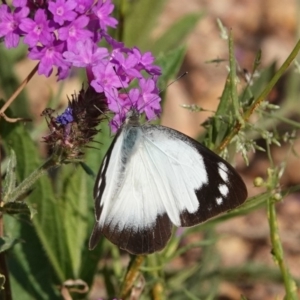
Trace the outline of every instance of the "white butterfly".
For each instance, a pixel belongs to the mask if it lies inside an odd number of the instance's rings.
[[[243,203],[248,195],[244,182],[232,166],[217,155],[193,139],[175,130],[163,126],[146,124],[142,126],[139,122],[139,114],[135,109],[128,113],[126,121],[116,135],[101,165],[94,188],[96,222],[90,240],[89,246],[92,250],[98,242],[102,234],[119,247],[133,254],[149,254],[164,248],[171,236],[172,226],[193,226]]]

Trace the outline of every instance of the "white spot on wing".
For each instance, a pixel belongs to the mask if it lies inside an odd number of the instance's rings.
[[[227,196],[229,192],[229,188],[226,186],[228,185],[222,184],[218,186],[220,192],[223,197],[227,197]]]
[[[219,205],[221,205],[223,203],[223,199],[221,197],[217,197],[216,199],[216,203]]]
[[[226,165],[222,162],[218,163],[218,171],[220,176],[223,180],[224,182],[228,182],[228,169]]]

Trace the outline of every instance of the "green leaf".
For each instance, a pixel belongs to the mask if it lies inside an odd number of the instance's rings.
[[[7,232],[13,233],[14,237],[23,239],[24,243],[15,245],[8,256],[9,269],[13,278],[13,289],[16,299],[20,294],[14,291],[21,291],[23,299],[26,299],[26,294],[31,295],[31,299],[56,299],[54,289],[53,281],[49,280],[50,275],[55,281],[56,277],[53,272],[53,269],[45,252],[51,257],[52,249],[55,244],[57,236],[54,236],[51,244],[51,235],[47,236],[48,232],[41,234],[47,225],[52,226],[52,220],[57,212],[49,210],[43,213],[44,204],[52,202],[54,197],[48,176],[44,176],[35,183],[33,191],[28,199],[29,203],[36,207],[39,213],[33,220],[36,226],[36,232],[32,225],[30,218],[25,215],[21,215],[18,219],[4,215],[4,221]],[[20,181],[37,168],[40,164],[36,147],[23,126],[19,124],[10,124],[10,129],[5,140],[5,144],[6,150],[9,146],[15,151],[18,163],[17,166],[17,176]],[[36,235],[37,231],[40,236],[45,236],[43,247]],[[40,221],[41,216],[44,217],[42,226]],[[53,268],[59,269],[60,265]],[[56,273],[60,274],[56,269]]]
[[[233,35],[231,30],[229,37],[229,58],[230,70],[229,77],[231,86],[230,91],[231,98],[234,110],[234,114],[235,118],[237,118],[240,124],[244,124],[244,121],[241,115],[240,110],[240,104],[237,91],[237,86],[236,65],[236,60],[234,54]]]
[[[70,264],[74,278],[78,278],[82,260],[81,253],[84,247],[89,247],[83,243],[87,240],[88,232],[93,227],[89,226],[92,222],[88,222],[89,215],[93,215],[92,206],[89,202],[92,203],[92,190],[87,190],[87,180],[91,180],[81,168],[77,168],[74,170],[74,166],[70,166],[74,171],[68,177],[64,179],[64,185],[65,189],[62,198],[64,203],[61,208],[60,212],[62,217],[60,221],[63,225],[63,229],[65,233],[65,241],[59,241],[66,245],[65,246],[69,253],[68,264]]]
[[[85,172],[88,175],[94,179],[96,178],[96,176],[92,169],[85,163],[83,162],[79,162],[79,164]]]
[[[217,110],[214,116],[211,118],[212,122],[208,127],[208,131],[205,140],[205,144],[208,148],[213,149],[217,147],[228,133],[232,126],[232,119],[231,115],[232,107],[232,103],[230,98],[230,94],[231,84],[229,79],[229,75],[228,75],[222,94],[220,100]]]
[[[185,16],[174,24],[171,25],[170,29],[163,34],[160,38],[155,41],[154,45],[156,46],[150,48],[153,52],[153,53],[157,55],[161,53],[165,53],[178,47],[179,44],[183,46],[184,40],[188,35],[195,27],[198,21],[202,18],[203,14],[196,13],[198,14],[190,14]]]
[[[32,215],[31,210],[30,210],[28,205],[24,202],[6,202],[2,208],[1,206],[1,211],[8,214],[13,215],[18,214],[22,214],[27,215],[31,217]]]
[[[59,282],[55,276],[55,275],[44,250],[29,219],[25,217],[18,220],[6,214],[4,217],[6,232],[12,233],[19,238],[23,242],[15,244],[13,248],[9,250],[8,261],[8,266],[10,273],[10,279],[13,295],[13,299],[19,299],[21,294],[23,300],[42,299],[40,300],[54,299],[52,300],[59,299],[56,286]]]
[[[136,1],[129,6],[128,5],[127,12],[125,17],[124,32],[124,36],[123,40],[128,48],[129,47],[137,46],[143,50],[141,51],[149,51],[150,38],[150,33],[154,26],[160,14],[165,3],[165,0],[158,1],[146,0],[141,1]]]
[[[259,77],[256,79],[254,79],[254,83],[251,89],[255,98],[262,92],[268,82],[269,82],[276,72],[276,62],[273,62],[268,66],[263,69],[260,73]]]
[[[181,66],[186,52],[186,48],[183,46],[181,46],[163,55],[160,55],[156,61],[156,62],[162,69],[162,74],[160,77],[159,82],[159,86],[163,89],[165,89],[169,80],[175,78]]]
[[[98,172],[102,161],[112,141],[113,137],[112,137],[109,125],[107,121],[105,121],[100,124],[100,128],[101,130],[96,139],[98,148],[100,149],[93,149],[91,148],[87,149],[85,159],[85,164],[90,168],[93,173],[97,175]],[[94,181],[90,181],[91,183],[91,188],[93,188]]]
[[[17,243],[21,241],[20,239],[16,239],[8,237],[0,237],[0,252],[3,252],[11,248]]]

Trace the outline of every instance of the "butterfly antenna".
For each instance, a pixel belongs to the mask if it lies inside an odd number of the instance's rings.
[[[114,70],[119,79],[122,86],[122,88],[125,92],[127,94],[128,98],[131,103],[132,108],[134,105],[134,104],[131,98],[130,99],[129,93],[126,87],[124,86],[122,81],[120,77],[117,73],[116,67],[113,67]]]
[[[109,119],[108,113],[107,115],[106,112],[101,110],[101,109],[97,107],[98,106],[94,104],[93,107],[94,105],[94,109],[95,108],[104,116],[106,120],[110,120]]]
[[[170,86],[185,76],[189,74],[188,73],[187,71],[185,72],[177,77],[177,78],[168,84],[167,85],[164,89],[159,92],[162,93],[164,91]]]
[[[159,91],[159,95],[160,94],[165,91],[168,87],[182,78],[188,74],[188,72],[185,72],[179,76],[173,81],[168,84],[164,89]],[[140,108],[141,110],[145,108],[148,105],[152,103],[150,102],[152,102],[156,99],[154,96],[154,98],[150,100],[146,103]]]

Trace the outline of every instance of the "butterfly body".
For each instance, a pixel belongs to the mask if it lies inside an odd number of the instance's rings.
[[[137,111],[133,110],[129,114],[125,122],[116,135],[101,165],[94,189],[96,223],[90,241],[90,248],[94,248],[102,234],[115,244],[133,254],[149,254],[164,248],[171,235],[172,226],[192,226],[200,223],[220,213],[242,204],[248,195],[244,183],[233,167],[214,153],[199,143],[178,131],[159,125],[140,125]]]

